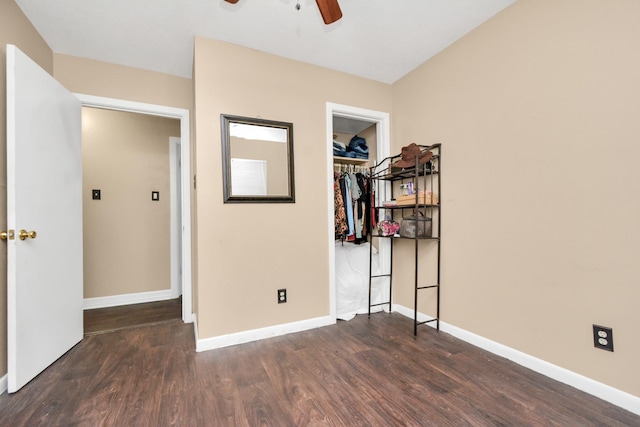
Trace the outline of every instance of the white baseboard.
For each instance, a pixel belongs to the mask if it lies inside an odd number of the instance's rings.
[[[184,323],[193,323],[195,320],[195,315],[194,313],[186,314],[183,310],[183,315],[182,319]],[[184,301],[183,303],[183,308],[184,306]]]
[[[103,297],[85,298],[83,301],[83,310],[91,309],[111,307],[123,305],[160,301],[178,298],[179,295],[175,296],[169,288],[168,290],[154,291],[137,293],[125,294]]]
[[[635,396],[584,376],[527,354],[444,322],[440,321],[440,330],[475,346],[512,361],[520,365],[560,382],[564,383],[636,414],[640,415],[640,397]],[[393,310],[407,317],[413,318],[414,311],[406,307],[394,304]],[[424,321],[433,318],[419,312],[417,321]],[[427,324],[435,329],[435,322]]]
[[[8,388],[8,374],[6,374],[0,378],[0,394],[2,394],[6,392]]]
[[[246,343],[287,334],[316,328],[331,325],[336,323],[335,319],[331,319],[331,316],[326,316],[300,321],[252,330],[231,334],[208,338],[202,340],[197,338],[197,328],[196,331],[196,351],[198,352],[240,344]]]
[[[197,317],[195,313],[193,313],[192,316],[192,321],[194,329],[194,335],[195,341],[197,344],[198,340],[198,330],[197,321]]]

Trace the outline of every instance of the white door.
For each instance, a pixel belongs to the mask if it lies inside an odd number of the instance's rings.
[[[8,351],[8,392],[17,391],[81,340],[83,335],[82,204],[81,102],[17,48],[7,45],[7,194],[8,258],[7,319]]]

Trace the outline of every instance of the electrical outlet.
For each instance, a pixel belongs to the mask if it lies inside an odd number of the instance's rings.
[[[596,325],[594,323],[593,328],[594,346],[597,348],[613,352],[613,341],[612,328]]]
[[[280,289],[276,292],[278,292],[278,303],[286,303],[287,301],[287,293],[286,289]]]

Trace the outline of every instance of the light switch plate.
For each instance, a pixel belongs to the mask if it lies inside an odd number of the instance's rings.
[[[159,201],[159,191],[152,191],[152,201]]]
[[[95,200],[100,200],[101,198],[101,190],[99,189],[93,189],[92,192],[92,199]]]

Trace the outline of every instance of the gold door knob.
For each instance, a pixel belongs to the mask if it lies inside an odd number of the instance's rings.
[[[8,240],[6,239],[13,240],[14,238],[14,230],[10,230],[6,231],[0,232],[0,240]]]
[[[18,237],[19,235],[20,240],[25,240],[28,238],[30,238],[35,239],[37,235],[36,231],[27,231],[23,229],[22,228],[19,232]]]

